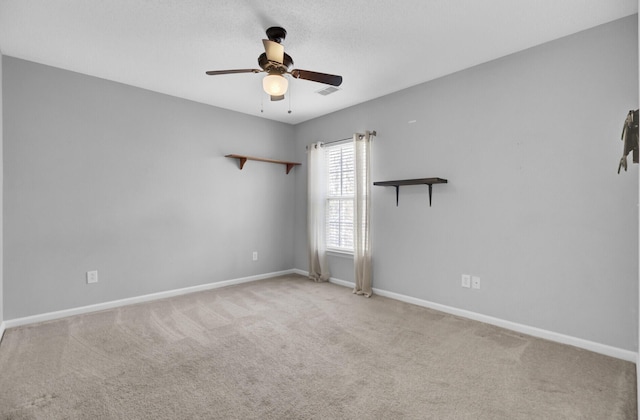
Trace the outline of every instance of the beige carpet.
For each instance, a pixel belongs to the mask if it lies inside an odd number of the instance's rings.
[[[352,295],[349,289],[327,283],[317,284],[296,275],[246,284],[7,330],[0,346],[0,419],[467,419],[636,419],[636,389],[634,364],[380,297],[365,298]]]

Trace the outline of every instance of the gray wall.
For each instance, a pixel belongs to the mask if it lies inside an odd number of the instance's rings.
[[[270,121],[4,56],[4,161],[5,319],[9,319],[190,286],[289,269],[293,267],[292,233],[294,172],[286,176],[284,166],[250,161],[241,172],[236,161],[222,156],[234,153],[293,160],[293,127]],[[87,285],[84,277],[87,270],[99,271],[99,283]],[[253,250],[259,251],[259,261],[251,262]]]
[[[372,176],[374,181],[429,177],[446,177],[450,184],[434,186],[433,207],[429,207],[426,186],[402,187],[398,208],[393,187],[372,187],[372,226],[374,287],[633,351],[638,347],[638,165],[630,165],[629,173],[615,173],[622,150],[620,132],[627,110],[638,108],[638,24],[636,15],[555,41],[296,126],[296,158],[306,162],[304,146],[314,141],[339,139],[367,129],[379,132],[372,149]],[[306,178],[303,172],[296,178],[295,267],[306,270]],[[351,261],[331,256],[330,263],[333,277],[353,281]],[[481,276],[480,291],[460,288],[462,273]]]
[[[2,87],[3,85],[2,70],[3,56],[0,50],[0,323],[2,323],[4,319],[3,310],[3,294],[4,296],[3,287],[3,228],[2,218],[3,210],[3,160],[2,156],[3,146],[3,106],[2,108],[3,100],[3,91]]]

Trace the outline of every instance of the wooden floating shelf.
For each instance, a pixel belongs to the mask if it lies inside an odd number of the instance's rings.
[[[242,170],[247,160],[259,161],[278,164],[282,164],[286,166],[286,174],[289,174],[292,168],[298,165],[301,165],[301,163],[264,158],[248,156],[235,154],[229,154],[224,157],[238,159],[240,167],[240,170]]]
[[[391,186],[395,187],[396,191],[396,204],[398,207],[399,197],[399,190],[400,186],[407,185],[419,185],[423,184],[428,185],[429,191],[429,204],[431,208],[432,194],[432,185],[437,184],[448,183],[448,180],[436,177],[431,178],[409,179],[405,180],[385,181],[378,182],[374,182],[374,185],[379,186]]]

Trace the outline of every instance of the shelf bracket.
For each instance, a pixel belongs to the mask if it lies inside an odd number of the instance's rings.
[[[397,185],[395,186],[396,194],[396,205],[398,208],[399,200],[399,185]]]
[[[432,184],[427,184],[428,186],[429,203],[430,208],[431,207],[432,201]]]

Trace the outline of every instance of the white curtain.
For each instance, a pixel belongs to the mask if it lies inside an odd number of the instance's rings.
[[[370,190],[371,186],[370,175],[370,148],[371,140],[374,134],[367,131],[364,135],[360,134],[354,134],[355,160],[355,176],[356,180],[355,187],[354,220],[354,250],[355,284],[354,293],[368,297],[372,296],[372,275],[371,252],[370,229]]]
[[[309,145],[307,149],[308,165],[308,241],[309,269],[309,278],[319,282],[328,281],[330,276],[326,256],[325,233],[325,215],[326,185],[325,152],[322,143],[319,142],[314,144]]]

